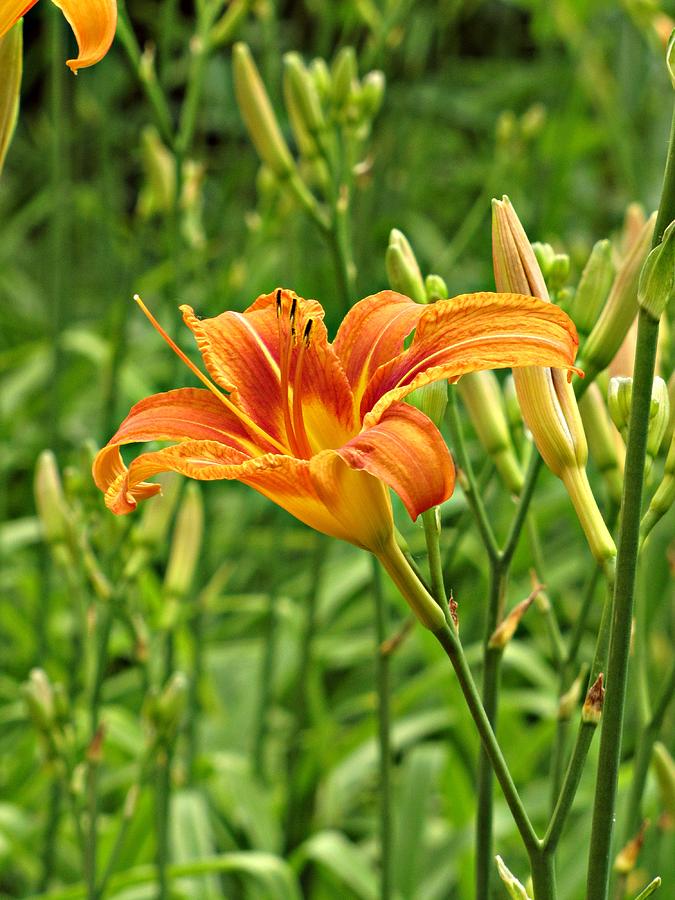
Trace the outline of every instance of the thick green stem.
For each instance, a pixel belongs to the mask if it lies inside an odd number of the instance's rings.
[[[587,891],[587,900],[607,900],[609,886],[611,843],[615,810],[626,690],[628,659],[637,560],[647,434],[659,323],[642,309],[639,314],[632,401],[626,456],[625,478],[619,539],[607,679],[607,692],[604,709],[590,851]]]
[[[380,828],[380,865],[381,869],[380,892],[380,900],[388,900],[392,895],[392,815],[391,792],[390,701],[389,654],[382,649],[387,636],[387,615],[381,580],[381,575],[378,561],[373,556],[372,561],[373,572],[372,589],[375,611],[376,651],[376,677],[378,701],[378,716]]]
[[[530,853],[530,859],[534,896],[534,900],[555,900],[556,896],[556,885],[555,866],[553,856],[545,852],[539,852],[537,853]]]

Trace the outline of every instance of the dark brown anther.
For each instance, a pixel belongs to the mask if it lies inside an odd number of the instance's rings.
[[[310,337],[313,324],[313,320],[309,318],[306,324],[303,335],[303,340],[306,346],[309,347],[310,341]]]
[[[282,294],[281,289],[277,289],[276,294],[276,305],[277,317],[281,317],[282,307]]]

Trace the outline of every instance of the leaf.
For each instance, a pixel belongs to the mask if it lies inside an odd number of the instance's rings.
[[[295,856],[295,860],[299,873],[303,869],[306,863],[310,861],[326,868],[339,883],[349,888],[359,900],[378,900],[378,879],[376,871],[364,851],[337,831],[323,831],[314,835],[299,848]]]

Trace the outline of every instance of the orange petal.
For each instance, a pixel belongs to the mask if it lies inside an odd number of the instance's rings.
[[[333,346],[341,361],[358,405],[370,379],[378,367],[389,361],[402,352],[405,338],[416,326],[419,319],[426,307],[395,291],[383,291],[357,302],[348,313],[339,328]]]
[[[22,17],[34,6],[37,0],[5,0],[0,0],[0,38],[4,36],[13,26]]]
[[[115,35],[117,20],[117,7],[116,0],[51,0],[62,11],[76,37],[79,52],[77,59],[67,60],[67,64],[75,74],[78,69],[93,65],[102,59],[108,51]]]
[[[389,485],[400,497],[413,520],[422,512],[447,500],[454,488],[454,467],[451,455],[439,431],[429,418],[415,408],[405,403],[396,403],[386,410],[377,424],[363,431],[337,452],[352,468],[366,470]]]
[[[575,328],[568,316],[555,306],[533,297],[516,294],[477,293],[460,296],[424,307],[411,346],[393,360],[378,369],[368,385],[361,404],[361,412],[367,425],[377,421],[387,407],[424,384],[443,379],[455,381],[462,375],[474,370],[527,366],[549,366],[572,369],[578,343]]]
[[[340,363],[328,341],[323,319],[324,311],[318,302],[301,299],[292,292],[284,290],[260,296],[244,313],[227,311],[211,319],[199,319],[188,305],[181,307],[185,322],[192,330],[211,378],[232,394],[232,399],[268,433],[291,450],[294,445],[284,413],[292,408],[292,389],[306,325],[312,319],[309,344],[304,353],[299,387],[302,400],[302,415],[312,451],[339,446],[355,433],[356,427],[352,394]],[[289,348],[288,387],[284,393],[281,385],[282,344]],[[291,336],[290,311],[293,305],[295,338]],[[280,297],[282,316],[277,315],[277,293]]]

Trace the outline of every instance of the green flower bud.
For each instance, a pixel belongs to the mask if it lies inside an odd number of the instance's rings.
[[[444,280],[441,276],[434,274],[430,274],[425,277],[424,285],[427,298],[427,302],[432,303],[448,297],[448,291],[447,286]]]
[[[299,54],[295,52],[289,52],[284,55],[284,67],[285,89],[292,100],[292,105],[306,129],[315,140],[327,128],[318,90],[315,83],[305,66]]]
[[[647,453],[652,459],[657,456],[667,429],[670,416],[670,405],[668,388],[664,380],[656,375],[653,381],[647,441]]]
[[[520,120],[521,133],[526,140],[530,140],[538,135],[542,130],[545,124],[547,115],[546,108],[543,103],[535,103],[528,108],[522,116]]]
[[[632,872],[637,863],[638,857],[643,845],[644,841],[645,832],[649,824],[649,820],[644,820],[641,825],[637,834],[620,850],[615,859],[614,866],[614,871],[619,874],[625,876]]]
[[[333,102],[336,109],[341,110],[348,104],[357,75],[357,68],[356,55],[353,47],[347,46],[341,49],[335,57],[332,67]]]
[[[659,789],[662,806],[672,818],[675,818],[675,762],[664,744],[660,742],[655,742],[652,753],[652,763]]]
[[[532,248],[544,278],[548,282],[549,275],[556,256],[554,249],[550,244],[539,242],[532,242]]]
[[[149,555],[164,545],[182,486],[181,480],[174,473],[160,474],[157,479],[162,488],[160,495],[155,498],[152,503],[145,504],[140,521],[131,533],[131,544],[133,548],[124,568],[124,579],[129,580],[135,578],[147,561]]]
[[[373,120],[376,116],[381,108],[384,97],[386,83],[385,74],[377,69],[368,73],[363,80],[359,97],[359,101],[363,116],[368,120]]]
[[[287,177],[294,170],[294,163],[288,147],[279,127],[275,114],[261,78],[246,43],[239,42],[233,48],[233,69],[235,92],[239,108],[252,141],[261,159],[280,177]]]
[[[673,30],[668,40],[666,51],[666,64],[672,86],[675,90],[675,30]]]
[[[203,506],[199,486],[195,483],[190,483],[186,486],[184,498],[179,511],[174,531],[164,584],[165,594],[181,599],[187,595],[198,563],[202,540],[204,520]]]
[[[0,70],[2,77],[0,87],[0,174],[13,136],[18,115],[22,72],[23,50],[23,23],[19,20],[4,37],[0,38]]]
[[[510,110],[506,110],[501,112],[497,120],[495,132],[496,140],[498,145],[506,146],[510,144],[517,132],[517,120],[515,114]]]
[[[314,58],[310,64],[309,71],[313,79],[321,100],[324,104],[328,102],[332,93],[332,80],[330,72],[324,59],[320,58]]]
[[[504,400],[498,379],[492,370],[486,370],[466,374],[458,381],[458,388],[480,442],[492,459],[504,484],[511,493],[519,495],[523,486],[523,474],[515,454],[507,424]]]
[[[175,158],[163,143],[156,128],[152,125],[148,125],[141,131],[141,156],[145,178],[145,182],[139,196],[137,210],[142,219],[146,219],[158,213],[164,213],[171,210],[174,202],[176,178],[175,169]]]
[[[655,219],[655,213],[647,221],[619,267],[606,303],[584,346],[582,353],[583,359],[580,368],[585,369],[587,377],[592,377],[610,363],[621,345],[637,313],[637,296],[640,271],[649,250]]]
[[[175,672],[157,698],[154,711],[154,723],[158,731],[165,739],[170,740],[174,737],[178,730],[187,705],[189,684],[186,676],[180,672]]]
[[[638,304],[654,319],[658,321],[669,302],[675,294],[675,220],[666,228],[661,242],[651,251],[644,264],[639,278],[638,295]]]
[[[409,403],[417,408],[427,416],[438,428],[444,418],[447,405],[448,395],[447,393],[448,389],[447,381],[443,380],[425,385],[415,390],[406,398]]]
[[[498,625],[491,636],[488,642],[488,646],[493,649],[504,649],[512,638],[522,618],[531,605],[540,589],[539,585],[529,596],[515,606]]]
[[[39,668],[33,668],[30,673],[28,681],[22,685],[22,691],[28,712],[36,727],[39,731],[48,732],[53,728],[55,717],[55,709],[53,689],[49,679],[45,671]]]
[[[666,514],[675,501],[675,432],[671,437],[665,464],[663,478],[652,498],[641,524],[641,533],[644,539],[661,518]]]
[[[625,448],[621,437],[614,427],[602,397],[602,392],[597,384],[593,382],[579,402],[579,407],[588,443],[590,454],[605,481],[609,495],[615,503],[620,504],[623,487],[623,475],[625,456]]]
[[[59,471],[54,454],[49,450],[45,450],[40,455],[37,462],[35,474],[34,491],[37,511],[45,540],[52,546],[67,544],[72,540],[73,532],[72,514],[63,492]]]
[[[625,436],[626,435],[632,402],[632,391],[633,381],[632,377],[617,376],[610,379],[608,390],[608,409],[613,422],[617,429]]]
[[[231,0],[222,16],[214,25],[209,34],[209,45],[212,50],[230,42],[232,37],[245,18],[249,10],[251,4],[251,0]]]
[[[392,229],[386,254],[385,261],[388,278],[391,288],[409,297],[419,303],[427,303],[427,295],[421,272],[414,253],[408,241],[403,233],[397,229]]]
[[[560,696],[558,710],[558,719],[562,721],[568,721],[572,716],[578,705],[582,688],[586,678],[587,666],[584,665],[568,690]]]
[[[583,271],[569,311],[572,318],[581,336],[588,335],[596,322],[610,291],[615,272],[615,268],[612,259],[612,249],[610,241],[606,239],[599,241],[595,244]]]

